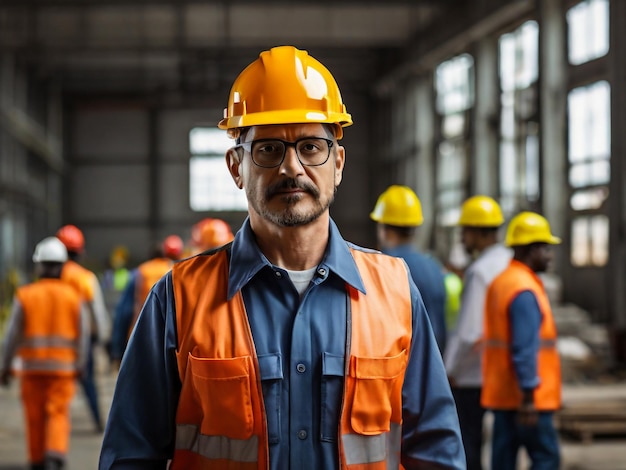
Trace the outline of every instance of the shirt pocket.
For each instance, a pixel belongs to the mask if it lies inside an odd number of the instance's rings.
[[[337,440],[338,429],[343,391],[345,366],[344,363],[344,356],[331,354],[324,352],[322,358],[321,400],[321,410],[320,437],[322,441],[333,442]]]
[[[195,398],[201,404],[202,412],[201,433],[207,435],[215,435],[225,436],[232,439],[247,439],[252,436],[254,420],[253,413],[250,380],[250,372],[252,365],[252,358],[248,356],[224,359],[202,358],[195,357],[189,354],[189,361]]]
[[[280,412],[281,404],[281,395],[283,375],[282,366],[281,355],[277,353],[258,356],[260,370],[268,432],[268,442],[271,444],[276,444],[280,442],[281,424],[281,416]]]
[[[402,402],[401,389],[407,361],[407,351],[403,350],[399,355],[388,357],[351,357],[350,374],[351,378],[354,382],[354,391],[351,416],[351,426],[357,433],[365,435],[375,435],[390,431],[390,423],[393,416],[397,422],[401,423],[402,409]]]

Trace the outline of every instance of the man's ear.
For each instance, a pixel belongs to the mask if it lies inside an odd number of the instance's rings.
[[[335,184],[336,188],[340,184],[342,180],[342,176],[345,163],[345,148],[342,146],[337,146],[336,154],[334,157]]]
[[[241,159],[239,155],[235,149],[231,148],[226,152],[225,157],[226,163],[229,171],[235,183],[239,189],[243,189],[243,181],[241,173]]]

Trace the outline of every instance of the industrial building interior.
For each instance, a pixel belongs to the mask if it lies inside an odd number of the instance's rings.
[[[234,78],[264,50],[286,43],[304,49],[328,67],[336,79],[354,124],[345,130],[346,170],[330,213],[346,239],[363,246],[376,247],[375,224],[368,218],[379,194],[392,183],[413,187],[422,202],[425,220],[417,235],[417,245],[447,265],[458,246],[457,222],[462,202],[473,194],[489,194],[501,204],[506,220],[523,210],[538,211],[549,220],[554,233],[563,239],[546,281],[565,330],[602,360],[575,374],[577,379],[620,372],[626,362],[626,155],[626,3],[622,0],[316,0],[1,0],[0,11],[0,324],[6,320],[15,287],[32,279],[32,254],[35,244],[65,224],[78,225],[86,237],[85,265],[96,272],[105,271],[111,251],[121,244],[129,249],[131,267],[147,258],[154,243],[173,233],[189,240],[191,226],[204,217],[221,217],[237,230],[246,217],[247,203],[225,170],[224,151],[233,144],[218,127]]]

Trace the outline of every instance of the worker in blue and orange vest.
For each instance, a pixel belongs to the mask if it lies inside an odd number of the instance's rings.
[[[522,212],[513,218],[508,225],[505,244],[513,249],[514,255],[508,267],[494,279],[487,291],[485,307],[482,405],[494,413],[491,469],[516,470],[518,449],[524,446],[532,462],[532,468],[538,470],[558,469],[560,461],[558,438],[553,422],[553,413],[561,406],[561,379],[559,355],[557,349],[557,332],[548,297],[538,273],[545,272],[552,258],[552,245],[560,243],[560,239],[552,234],[547,220],[535,212]]]
[[[133,271],[116,307],[113,328],[111,346],[111,356],[113,367],[118,369],[128,340],[150,290],[155,283],[166,273],[171,269],[175,261],[179,259],[183,251],[183,242],[181,237],[173,234],[168,236],[160,243],[156,245],[149,259],[141,264]]]
[[[12,361],[15,356],[21,357],[21,369],[14,371],[21,376],[21,397],[25,412],[30,470],[53,470],[63,468],[68,450],[70,435],[70,403],[74,395],[76,376],[82,374],[87,353],[89,334],[89,314],[77,291],[67,283],[60,280],[61,270],[67,259],[67,251],[62,242],[55,237],[48,237],[37,244],[33,256],[38,281],[17,289],[5,338],[3,360],[0,371],[0,382],[5,386],[9,384]]]
[[[430,255],[418,251],[413,245],[413,241],[417,227],[423,224],[423,215],[421,203],[414,191],[407,186],[399,185],[391,185],[380,195],[369,217],[377,223],[377,238],[379,247],[383,253],[404,259],[410,269],[411,275],[422,297],[440,350],[442,354],[445,348],[447,335],[445,319],[446,291],[444,280],[443,266],[437,259]]]
[[[82,266],[79,262],[85,251],[85,239],[82,231],[74,225],[65,225],[58,229],[56,236],[66,246],[68,253],[68,260],[63,267],[61,278],[75,287],[87,304],[91,315],[91,323],[90,345],[85,372],[81,377],[81,385],[85,394],[91,415],[97,432],[102,432],[104,428],[99,404],[98,391],[94,376],[95,370],[94,348],[98,345],[105,347],[109,340],[111,327],[110,317],[104,301],[104,297],[98,278],[94,272]]]
[[[455,408],[440,354],[422,300],[403,260],[346,243],[328,212],[343,174],[346,150],[339,143],[344,127],[352,123],[332,74],[318,60],[291,46],[280,46],[265,52],[242,72],[233,85],[225,117],[219,124],[237,143],[226,152],[226,163],[235,184],[247,194],[249,215],[230,245],[180,261],[151,289],[121,364],[100,457],[99,470],[128,468],[177,469],[338,469],[423,468],[464,469],[465,461]]]

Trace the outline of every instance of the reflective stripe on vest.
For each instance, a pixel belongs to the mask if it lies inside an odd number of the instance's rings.
[[[347,466],[375,463],[387,460],[386,464],[386,468],[393,469],[399,468],[399,461],[402,426],[397,424],[392,423],[390,432],[372,436],[368,436],[357,434],[346,434],[342,436],[345,457]]]
[[[49,372],[72,373],[76,372],[75,362],[69,363],[64,361],[60,361],[52,359],[24,359],[22,362],[22,370],[30,372]]]
[[[484,347],[497,348],[504,348],[508,349],[512,346],[507,342],[502,340],[494,339],[488,339],[481,343]],[[539,343],[539,347],[544,349],[548,349],[555,348],[557,343],[556,340],[550,339],[540,339]]]
[[[28,348],[40,348],[44,347],[57,348],[78,348],[78,341],[59,336],[34,336],[29,338],[25,338],[20,344],[21,347]]]
[[[269,465],[268,437],[259,365],[241,292],[227,301],[228,257],[225,249],[181,261],[172,267],[172,275],[178,344],[176,356],[182,386],[176,417],[177,429],[176,448],[170,469],[268,469]],[[399,468],[402,418],[402,387],[409,354],[412,332],[412,314],[407,270],[402,260],[378,254],[351,250],[368,294],[346,286],[348,298],[348,337],[343,404],[339,426],[339,454],[341,469],[377,470],[385,468]],[[243,406],[236,400],[222,400],[226,396],[247,396]],[[229,415],[229,419],[221,419],[220,414]]]
[[[211,436],[200,434],[198,426],[194,425],[178,424],[176,427],[176,435],[175,448],[190,451],[198,454],[209,459],[224,459],[236,462],[246,462],[248,463],[257,462],[259,444],[257,436],[253,436],[248,440],[230,439],[224,436]]]

